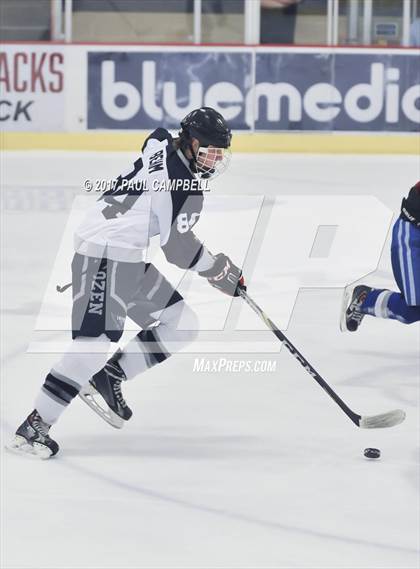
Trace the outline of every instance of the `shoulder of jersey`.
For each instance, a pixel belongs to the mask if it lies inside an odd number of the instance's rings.
[[[168,144],[168,146],[172,145],[173,139],[172,135],[168,132],[170,131],[160,127],[156,129],[147,137],[142,147],[142,151],[144,151],[146,147],[149,142],[155,140],[159,142],[164,142],[162,141],[167,140]]]
[[[166,164],[168,177],[171,179],[184,179],[193,180],[194,176],[181,160],[172,144],[174,139],[173,138],[169,131],[164,128],[159,127],[148,136],[141,150],[144,152],[146,147],[150,142],[152,146],[150,149],[152,150],[154,141],[159,142],[167,141],[166,152]],[[192,195],[199,196],[203,195],[201,190],[181,190],[179,189],[172,192],[173,197],[178,194],[184,194],[184,196]]]

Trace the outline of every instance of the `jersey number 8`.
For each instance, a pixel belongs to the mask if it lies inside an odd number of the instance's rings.
[[[177,216],[177,229],[179,233],[185,233],[194,226],[197,222],[201,214],[197,213],[192,213],[190,218],[188,221],[188,214],[186,213],[182,213]]]

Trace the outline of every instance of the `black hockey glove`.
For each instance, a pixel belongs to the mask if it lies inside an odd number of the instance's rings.
[[[403,198],[401,208],[401,217],[405,220],[410,222],[416,226],[416,227],[420,228],[420,181],[413,187],[412,187],[407,198]]]
[[[199,272],[199,275],[207,278],[209,284],[230,296],[239,296],[239,289],[247,290],[246,289],[241,269],[232,263],[232,261],[227,256],[222,253],[215,255],[215,263],[213,267],[206,271]]]

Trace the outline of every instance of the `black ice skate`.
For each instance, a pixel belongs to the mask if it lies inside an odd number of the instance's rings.
[[[38,412],[34,410],[16,431],[15,436],[7,448],[16,453],[21,453],[33,457],[43,459],[47,459],[55,455],[59,450],[59,446],[54,440],[49,437],[50,424],[44,422]]]
[[[122,428],[124,422],[130,419],[132,415],[132,410],[128,407],[121,390],[121,383],[125,378],[125,374],[118,362],[122,354],[118,351],[98,373],[94,375],[90,381],[88,386],[82,389],[79,394],[82,399],[100,416],[113,427],[118,428]]]
[[[365,285],[359,285],[354,288],[350,287],[345,291],[341,318],[340,324],[340,328],[342,332],[349,331],[354,332],[358,329],[365,315],[365,314],[359,311],[368,294],[373,289]]]

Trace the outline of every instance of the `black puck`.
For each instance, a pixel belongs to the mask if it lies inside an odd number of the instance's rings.
[[[379,449],[375,448],[365,448],[364,451],[364,456],[367,458],[373,459],[377,459],[380,458],[381,454],[381,452]]]

